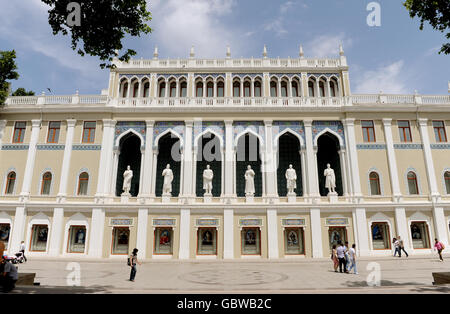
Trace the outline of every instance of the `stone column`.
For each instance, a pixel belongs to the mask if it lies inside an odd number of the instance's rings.
[[[223,258],[226,259],[233,259],[234,257],[234,213],[233,209],[224,209],[224,225],[223,229],[224,235],[223,233],[224,241],[224,254]]]
[[[147,238],[148,220],[148,209],[139,209],[138,214],[137,236],[136,247],[139,251],[140,258],[145,259],[146,257]]]
[[[317,171],[317,164],[314,151],[312,132],[312,120],[305,120],[304,122],[306,142],[306,159],[307,179],[308,191],[309,195],[312,199],[316,198],[320,198],[318,183]]]
[[[276,163],[273,149],[272,126],[272,120],[264,120],[265,130],[265,150],[264,155],[265,163],[264,167],[265,173],[264,172],[265,178],[265,189],[266,195],[270,201],[274,201],[278,197],[276,189],[277,184],[276,171]]]
[[[315,258],[321,258],[323,257],[322,234],[322,230],[320,213],[320,209],[316,208],[312,208],[311,210],[310,208],[311,231],[312,243],[312,257]]]
[[[277,210],[275,209],[267,209],[267,224],[268,246],[268,258],[271,259],[278,259],[279,257],[278,240],[278,233],[277,214]]]
[[[406,214],[405,208],[395,208],[395,218],[396,228],[397,234],[391,236],[396,237],[400,235],[404,243],[404,245],[407,252],[411,247],[409,234],[410,234],[409,228],[407,223]]]
[[[354,123],[355,119],[351,118],[343,119],[344,128],[346,135],[348,156],[351,166],[349,170],[350,176],[350,180],[352,183],[352,190],[357,201],[360,201],[362,198],[360,178],[358,157],[356,147],[356,143]],[[345,167],[345,164],[340,167]]]
[[[152,174],[153,174],[151,178],[151,191],[150,195],[153,197],[155,196],[156,190],[156,177],[161,174],[156,173],[157,169],[157,163],[158,153],[158,149],[156,148],[157,149],[153,149],[153,151]]]
[[[55,257],[61,255],[61,243],[64,236],[64,208],[54,208],[54,212],[50,236],[49,250],[48,255]]]
[[[193,134],[193,120],[185,120],[185,136],[184,151],[183,158],[184,156],[183,175],[183,180],[181,183],[183,186],[183,196],[189,198],[194,197],[193,193],[194,187],[192,186],[193,166],[193,161],[192,159],[193,155],[192,144],[193,138],[192,140]]]
[[[304,147],[301,147],[301,150],[299,151],[301,159],[301,167],[302,185],[303,197],[307,198],[309,193],[306,175],[306,151]]]
[[[390,118],[385,118],[381,121],[383,121],[386,145],[388,159],[390,175],[392,191],[393,199],[395,202],[399,202],[401,199],[401,194],[398,177],[398,172],[395,153],[391,127],[392,119]]]
[[[60,202],[64,202],[64,200],[67,194],[67,185],[69,174],[70,165],[72,149],[73,140],[74,132],[74,128],[77,121],[73,119],[69,119],[67,122],[67,131],[63,161],[62,166],[60,182],[58,196]]]
[[[25,233],[27,213],[26,207],[22,206],[20,207],[16,207],[13,225],[12,228],[10,245],[7,250],[11,253],[14,253],[19,251],[21,241],[25,241]],[[27,243],[26,245],[26,249],[30,250]]]
[[[116,121],[109,119],[103,119],[103,131],[101,151],[100,155],[99,170],[97,187],[96,198],[100,199],[104,197],[110,193],[109,188],[107,188],[111,186],[112,161],[113,163],[114,130]]]
[[[146,120],[146,138],[144,158],[144,164],[142,170],[141,168],[141,173],[143,173],[142,192],[142,197],[146,198],[147,197],[151,197],[151,195],[154,195],[154,191],[151,190],[152,184],[152,178],[156,175],[153,170],[153,133],[155,120]]]
[[[357,208],[354,210],[356,219],[353,223],[355,224],[357,232],[357,248],[360,254],[360,256],[368,256],[370,251],[369,244],[369,235],[366,216],[366,212],[365,208]]]
[[[89,240],[89,245],[88,256],[94,258],[101,258],[103,254],[102,254],[104,230],[105,224],[105,210],[101,208],[93,208],[92,213],[91,228]]]
[[[5,120],[0,120],[0,148],[1,148],[3,140],[4,132],[6,124],[7,121]]]
[[[346,198],[348,195],[348,185],[347,170],[346,157],[345,150],[341,149],[340,149],[339,153],[341,168],[342,177],[343,185],[343,194]]]
[[[32,120],[32,129],[27,158],[24,174],[23,182],[22,186],[22,190],[20,194],[21,201],[27,201],[29,197],[30,193],[32,179],[35,161],[36,151],[36,147],[39,137],[39,133],[41,124],[41,120]]]
[[[440,194],[438,190],[436,176],[430,142],[427,126],[427,119],[425,118],[418,119],[420,131],[421,138],[423,146],[423,150],[428,181],[431,198],[432,201],[435,202],[439,200]]]
[[[179,255],[179,259],[189,259],[190,257],[190,223],[190,209],[181,209],[180,212],[180,236]]]
[[[225,176],[224,196],[226,199],[235,198],[234,189],[234,181],[235,179],[233,175],[235,170],[234,158],[233,143],[233,120],[225,120],[225,143],[226,141],[225,150],[225,170],[223,175]]]

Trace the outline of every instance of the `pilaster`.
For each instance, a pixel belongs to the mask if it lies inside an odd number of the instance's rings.
[[[41,120],[32,120],[32,129],[27,158],[27,160],[24,173],[24,177],[23,181],[22,190],[20,194],[21,201],[27,201],[29,197],[30,193],[32,179],[35,161],[36,151],[36,146],[38,141],[40,128],[41,124]]]
[[[382,120],[383,122],[385,137],[387,153],[389,166],[390,177],[393,197],[393,202],[397,202],[401,201],[401,194],[398,177],[398,172],[395,153],[393,140],[392,133],[392,119],[386,118]]]
[[[68,119],[67,122],[67,132],[65,146],[63,161],[61,171],[61,175],[58,196],[57,200],[61,203],[65,201],[65,198],[67,194],[67,186],[69,174],[70,164],[72,151],[72,147],[74,134],[74,128],[76,123],[76,119]]]
[[[64,219],[64,208],[54,208],[54,212],[50,236],[50,242],[48,256],[58,257],[61,253],[61,242],[63,238],[63,234],[64,226],[63,227]]]

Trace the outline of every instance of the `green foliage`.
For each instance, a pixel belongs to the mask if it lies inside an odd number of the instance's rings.
[[[15,61],[16,53],[13,49],[12,51],[0,51],[0,105],[3,105],[5,101],[8,96],[8,92],[10,83],[6,80],[15,80],[19,78],[19,74],[15,71],[17,68]]]
[[[71,36],[71,48],[83,57],[86,53],[93,56],[98,56],[100,60],[109,62],[100,64],[101,68],[112,68],[111,62],[116,55],[116,50],[120,51],[123,48],[122,41],[126,34],[140,37],[141,34],[148,34],[153,30],[145,23],[151,20],[151,13],[146,10],[146,0],[40,0],[50,6],[49,13],[49,23],[52,28],[54,35],[60,34]],[[68,16],[75,11],[68,12],[68,4],[75,1],[81,5],[79,26],[68,23]],[[130,57],[136,55],[136,51],[128,48],[125,53],[117,59],[121,61],[128,61]]]
[[[450,40],[450,0],[406,0],[403,4],[408,10],[410,14],[411,18],[417,17],[420,18],[420,30],[423,30],[424,23],[427,22],[435,29],[443,33],[447,32],[445,37]],[[450,42],[443,45],[439,53],[450,54]]]
[[[33,96],[36,94],[32,91],[26,91],[25,88],[19,88],[11,94],[13,95],[11,96]]]

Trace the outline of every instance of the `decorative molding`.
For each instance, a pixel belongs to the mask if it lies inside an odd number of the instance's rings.
[[[287,226],[285,227],[294,226],[305,226],[306,224],[306,220],[303,218],[284,218],[280,220],[282,221],[281,222],[282,226]]]
[[[305,131],[304,127],[303,122],[299,121],[273,121],[272,132],[274,143],[274,149],[278,148],[278,138],[283,135],[287,133],[293,133],[294,137],[296,135],[299,139],[299,143],[301,147],[305,146],[306,141],[305,136]]]
[[[341,121],[313,121],[312,126],[313,139],[313,143],[316,145],[319,136],[327,132],[328,130],[332,134],[336,136],[337,136],[340,141],[339,145],[344,148],[346,144],[345,139],[344,127]]]
[[[421,144],[394,144],[394,149],[423,149],[423,145]]]
[[[37,147],[37,150],[63,150],[65,149],[65,145],[46,144],[39,144],[35,147]]]
[[[242,218],[240,219],[239,220],[239,226],[246,226],[244,227],[251,226],[262,226],[262,219],[260,218]]]
[[[349,221],[348,218],[344,217],[340,218],[326,218],[326,226],[340,226],[344,225],[347,226],[349,225]]]
[[[72,146],[72,150],[81,151],[97,151],[101,150],[101,145],[82,144],[75,144]]]
[[[196,221],[195,225],[199,227],[215,227],[219,226],[219,219],[215,218],[198,218],[200,219],[196,219]]]
[[[431,144],[430,147],[431,145],[431,149],[450,149],[450,144]]]
[[[1,146],[1,150],[27,150],[29,149],[29,145],[27,144],[4,144],[2,145]]]
[[[133,226],[134,224],[134,219],[132,218],[110,218],[109,225],[110,226]]]
[[[387,146],[385,145],[387,144],[357,144],[356,147],[359,150],[385,150]]]
[[[156,218],[152,219],[152,225],[158,227],[168,227],[166,226],[172,227],[176,226],[176,219],[174,218]]]

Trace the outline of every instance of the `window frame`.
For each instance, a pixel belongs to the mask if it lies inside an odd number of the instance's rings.
[[[82,143],[94,143],[95,141],[95,136],[97,124],[97,121],[83,121],[83,128],[82,139]],[[88,123],[95,123],[95,127],[86,127],[87,122]],[[87,129],[89,133],[88,134],[87,141],[85,141],[85,133]],[[91,130],[95,130],[93,132],[93,137],[92,141],[90,141],[91,135]]]
[[[450,170],[449,172],[448,170],[444,172],[444,183],[446,195],[450,195]],[[446,175],[446,174],[448,174],[447,178]]]
[[[376,137],[374,125],[374,121],[372,120],[361,120],[361,126],[363,134],[363,141],[367,143],[371,143],[376,142]],[[373,125],[369,126],[364,126],[363,123],[365,122],[369,122]],[[370,130],[371,132],[372,130],[373,140],[371,138]]]
[[[11,171],[9,172],[8,172],[6,180],[6,185],[4,193],[6,195],[14,195],[16,180],[17,182],[17,174],[15,171]],[[8,193],[8,190],[10,190],[11,182],[12,181],[14,181],[14,185],[13,185],[11,193]],[[14,174],[14,179],[11,180],[11,174]]]
[[[85,171],[84,171],[80,173],[78,177],[77,195],[78,196],[84,196],[88,195],[89,176],[89,173]],[[86,182],[86,194],[80,194],[81,182],[87,181]],[[85,173],[87,174],[87,178],[81,178],[82,173],[83,174]]]
[[[61,127],[61,121],[49,121],[47,139],[47,143],[57,143],[59,142],[59,138]],[[52,123],[58,123],[58,128],[52,127],[51,126]],[[54,131],[52,135],[52,140],[50,140],[51,130],[55,130]],[[56,137],[56,141],[55,139]]]
[[[24,141],[26,129],[27,122],[25,121],[16,121],[14,126],[14,130],[12,139],[12,143],[23,143]],[[15,140],[16,138],[16,134],[17,130],[19,132],[19,136],[17,141]],[[18,127],[19,122],[20,123],[24,123],[24,127]]]
[[[412,171],[408,171],[407,176],[408,187],[408,191],[409,195],[420,195],[420,192],[418,186],[417,174],[414,171],[410,170]],[[411,193],[410,184],[411,181],[415,181],[414,182],[416,190],[416,193]],[[410,173],[414,174],[414,179],[410,178],[409,175]]]
[[[413,141],[412,138],[411,128],[410,121],[408,120],[397,120],[397,126],[399,130],[400,140],[402,142],[409,143]],[[408,126],[400,126],[399,123],[402,122],[407,122]],[[406,129],[409,135],[409,140],[407,140],[406,133]],[[403,138],[402,136],[403,134]]]
[[[51,188],[53,177],[53,173],[52,175],[51,171],[46,171],[46,172],[42,174],[42,179],[41,184],[40,195],[50,195],[51,193]],[[48,194],[43,194],[45,185],[47,182],[48,181],[49,181]],[[50,178],[45,178],[46,174],[50,174]]]
[[[437,143],[447,142],[447,138],[445,126],[445,122],[442,120],[433,120],[432,123],[435,136],[435,139]],[[442,126],[434,126],[435,122],[442,123]],[[440,132],[441,130],[443,134],[442,135],[444,138],[444,140],[441,139],[441,132]],[[439,141],[438,139],[439,136]]]
[[[369,174],[369,180],[370,192],[371,196],[380,196],[382,195],[381,191],[380,176],[376,171],[371,171]],[[378,190],[378,194],[373,194],[372,191],[372,183],[375,182],[376,182],[377,186],[376,186]],[[374,174],[378,177],[375,179],[371,178],[371,175]]]

